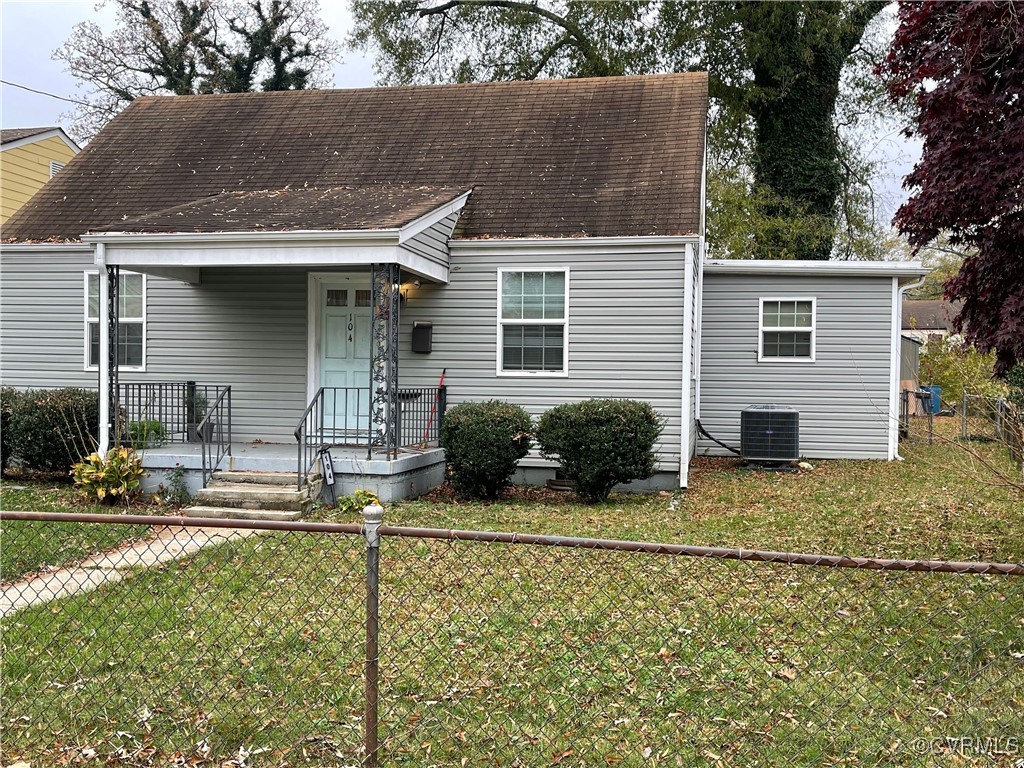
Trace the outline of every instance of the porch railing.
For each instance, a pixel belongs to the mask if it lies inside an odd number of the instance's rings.
[[[429,446],[438,444],[442,419],[446,409],[447,387],[443,385],[439,387],[401,388],[398,392],[399,403],[397,432],[399,447]]]
[[[322,449],[333,446],[366,446],[372,439],[369,415],[371,400],[369,388],[350,388],[320,387],[308,405],[294,432],[297,443],[298,460],[297,485],[301,491],[309,474],[314,470],[318,455]],[[426,447],[438,444],[441,425],[447,402],[447,387],[402,388],[398,390],[399,407],[396,428],[398,447]]]
[[[120,383],[118,388],[120,420],[120,441],[138,448],[151,448],[170,443],[202,442],[197,428],[211,410],[212,406],[229,387],[199,384],[191,381],[174,382]],[[226,421],[230,415],[224,414]]]
[[[217,388],[218,392],[216,397],[203,418],[195,429],[201,444],[203,487],[205,488],[210,478],[225,457],[231,455],[232,425],[231,402],[231,386]]]

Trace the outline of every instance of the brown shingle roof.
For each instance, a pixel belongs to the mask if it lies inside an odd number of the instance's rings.
[[[58,129],[57,125],[48,127],[22,128],[4,129],[0,130],[0,145],[26,138]]]
[[[153,213],[97,227],[96,231],[135,233],[319,230],[369,230],[402,227],[468,191],[452,187],[425,186],[411,187],[397,186],[377,187],[339,187],[326,189],[308,188],[223,193]]]
[[[902,307],[902,330],[952,330],[951,320],[960,310],[961,302],[948,302],[941,300],[904,300]]]
[[[44,190],[7,222],[3,238],[17,240],[74,239],[97,226],[156,212],[218,193],[309,186],[324,188],[364,185],[441,185],[473,190],[456,235],[465,238],[666,235],[696,233],[700,225],[700,194],[707,102],[707,77],[702,72],[673,75],[321,91],[140,98],[111,122]]]

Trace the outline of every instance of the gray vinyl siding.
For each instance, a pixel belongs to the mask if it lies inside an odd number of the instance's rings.
[[[649,401],[667,423],[659,444],[660,468],[674,472],[679,466],[683,338],[683,299],[685,255],[680,245],[677,252],[633,253],[626,251],[567,255],[562,248],[529,255],[492,251],[463,254],[454,242],[449,286],[426,284],[412,291],[402,311],[400,379],[405,386],[435,386],[445,367],[450,403],[497,398],[517,403],[536,416],[554,405],[594,397],[630,397]],[[497,269],[553,269],[569,267],[568,377],[497,376]],[[411,354],[411,326],[417,321],[433,323],[433,353]]]
[[[800,454],[812,458],[888,458],[892,348],[892,277],[788,277],[705,273],[704,282],[701,351],[701,423],[711,434],[728,444],[739,447],[740,410],[752,404],[776,404],[792,406],[800,411]],[[816,297],[816,360],[812,362],[758,362],[759,302],[760,297]],[[698,453],[725,454],[722,449],[702,437],[698,442]]]
[[[449,266],[448,240],[455,226],[458,216],[458,212],[451,214],[404,243],[400,246],[406,250],[445,267]]]
[[[293,442],[293,431],[306,405],[306,305],[307,277],[305,269],[279,269],[271,272],[241,269],[203,269],[201,284],[193,285],[147,276],[146,371],[120,373],[121,382],[194,382],[231,386],[234,439]],[[84,271],[94,270],[91,253],[4,253],[2,267],[2,383],[18,387],[97,386],[97,371],[84,371]]]
[[[496,252],[453,256],[450,285],[423,282],[419,288],[411,287],[401,315],[400,380],[403,386],[434,386],[446,367],[450,403],[497,398],[519,403],[536,415],[557,404],[593,397],[631,397],[649,401],[667,422],[659,447],[661,469],[678,472],[680,455],[685,253],[680,245],[676,252],[628,251],[566,255],[560,250],[526,256]],[[198,286],[147,276],[147,336],[145,373],[121,373],[121,381],[185,381],[232,386],[234,439],[294,442],[292,433],[307,403],[307,272],[306,268],[203,268]],[[2,382],[17,386],[97,386],[97,372],[84,370],[84,271],[94,269],[91,252],[3,254]],[[497,375],[497,268],[569,267],[568,377],[510,377]],[[411,354],[411,327],[416,320],[433,322],[433,354]]]
[[[60,386],[97,387],[97,372],[84,370],[85,307],[83,273],[89,269],[95,269],[91,250],[39,252],[13,251],[4,247],[0,264],[0,380],[6,385],[22,388]]]

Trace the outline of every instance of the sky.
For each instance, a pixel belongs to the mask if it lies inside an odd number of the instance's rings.
[[[49,126],[69,123],[66,114],[74,108],[73,104],[10,86],[5,83],[14,83],[69,98],[79,96],[74,78],[64,72],[64,64],[51,58],[52,52],[61,46],[77,23],[91,19],[107,31],[112,28],[116,14],[111,6],[98,7],[96,0],[0,0],[0,74],[3,81],[0,103],[0,120],[3,128]],[[334,66],[334,87],[369,87],[374,84],[373,59],[346,51],[342,61]],[[335,39],[343,39],[352,23],[346,0],[323,0],[320,14]]]
[[[75,80],[63,70],[63,63],[52,60],[51,55],[70,35],[75,24],[92,19],[108,32],[113,25],[115,15],[112,7],[104,7],[95,0],[0,0],[0,80],[73,99],[79,95]],[[904,139],[890,126],[880,128],[869,142],[871,157],[883,160],[873,184],[880,219],[888,221],[906,195],[901,188],[902,177],[910,170],[920,153],[919,144]],[[0,89],[0,122],[4,128],[50,126],[70,123],[67,114],[74,108],[73,104],[4,84]],[[373,58],[345,51],[342,61],[334,66],[334,87],[371,87],[374,83]],[[352,24],[347,0],[321,0],[321,15],[334,39],[343,40]]]

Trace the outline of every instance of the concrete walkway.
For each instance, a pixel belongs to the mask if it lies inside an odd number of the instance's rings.
[[[188,557],[202,549],[232,540],[260,534],[262,531],[163,526],[147,538],[89,558],[79,563],[4,586],[0,595],[0,618],[5,618],[26,607],[94,590],[104,585],[120,582],[141,568],[153,567],[168,562]]]

